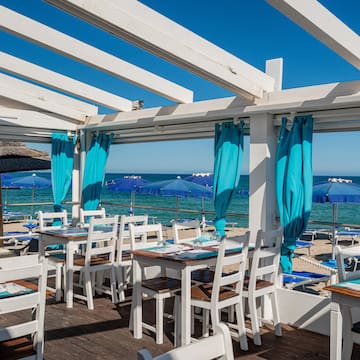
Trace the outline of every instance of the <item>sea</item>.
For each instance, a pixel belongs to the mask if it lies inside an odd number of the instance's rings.
[[[178,197],[178,206],[180,210],[176,214],[176,196],[159,196],[140,194],[136,194],[134,211],[136,215],[148,214],[154,221],[169,225],[172,219],[201,219],[202,205],[206,212],[214,212],[213,199],[189,198]],[[35,188],[33,201],[36,205],[31,206],[33,193],[31,188],[13,189],[3,189],[2,194],[3,205],[9,211],[15,211],[30,214],[36,219],[37,210],[52,211],[52,188]],[[129,214],[130,193],[121,193],[110,191],[103,187],[101,198],[108,215]],[[240,227],[248,227],[249,200],[247,195],[236,195],[229,207],[227,221],[236,223]],[[343,203],[338,205],[338,223],[360,225],[360,204]],[[328,203],[313,203],[310,221],[328,223],[332,221],[332,206]],[[135,174],[109,173],[104,177],[106,181],[129,175],[136,175],[152,182],[176,178],[178,176],[184,178],[192,174]],[[340,176],[314,176],[313,183],[325,181],[330,177],[337,177],[349,179],[356,183],[360,184],[360,177],[348,177]],[[249,175],[241,175],[240,190],[249,190]],[[51,178],[51,174],[47,172],[36,172],[38,176]],[[16,173],[11,176],[19,177],[28,176],[30,173]],[[206,214],[206,220],[214,220],[214,214]],[[71,202],[71,188],[65,200]],[[71,204],[63,206],[71,213]],[[192,214],[181,209],[196,211]],[[109,204],[122,204],[122,207]],[[150,207],[162,208],[162,210],[155,209]],[[19,206],[15,204],[24,204]]]

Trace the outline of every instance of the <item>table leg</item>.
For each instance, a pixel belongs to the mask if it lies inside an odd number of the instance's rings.
[[[331,302],[330,319],[331,326],[330,339],[330,360],[341,360],[342,344],[342,331],[343,321],[341,312],[340,307],[338,303],[334,301]]]
[[[342,336],[343,340],[342,355],[341,359],[344,360],[349,360],[351,359],[353,344],[351,328],[352,328],[351,310],[350,306],[340,305],[341,315],[342,313],[343,325],[343,334]]]
[[[190,344],[191,340],[191,271],[190,267],[185,266],[181,272],[181,333],[178,335],[182,338],[176,343],[182,345]]]
[[[73,243],[72,241],[68,241],[66,245],[66,258],[65,265],[66,287],[65,291],[66,305],[67,308],[72,308],[73,306],[73,262],[74,258],[73,249]]]
[[[142,274],[140,264],[135,258],[133,261],[133,297],[131,309],[132,319],[133,323],[132,325],[134,337],[138,339],[142,338],[142,299],[141,288]]]

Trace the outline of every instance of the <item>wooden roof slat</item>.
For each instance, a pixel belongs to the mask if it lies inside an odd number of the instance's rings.
[[[265,90],[269,92],[274,90],[274,79],[233,55],[153,10],[137,1],[125,0],[119,2],[108,0],[102,0],[101,2],[76,0],[46,0],[50,3],[133,44],[188,70],[226,89],[251,100],[262,97]]]
[[[275,8],[327,46],[354,66],[360,70],[360,36],[353,31],[338,18],[334,15],[320,3],[315,0],[266,0]]]
[[[185,103],[189,103],[193,101],[193,93],[192,91],[159,76],[120,59],[119,58],[99,49],[49,27],[45,25],[13,11],[3,6],[0,6],[0,29],[9,32],[27,40],[85,64],[116,77],[122,79],[176,102]]]
[[[4,70],[8,72],[51,87],[96,103],[107,107],[114,110],[123,111],[132,111],[132,101],[121,97],[109,92],[100,89],[47,69],[6,53],[0,51],[0,69]]]

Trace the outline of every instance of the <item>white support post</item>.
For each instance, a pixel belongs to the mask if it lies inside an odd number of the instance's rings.
[[[81,197],[80,194],[81,183],[80,182],[80,153],[77,143],[74,150],[74,162],[72,174],[72,203],[73,201],[72,210],[72,225],[76,225],[79,221],[79,213]]]
[[[249,214],[249,228],[254,237],[258,229],[269,230],[274,228],[275,219],[277,211],[276,208],[275,182],[275,164],[277,141],[277,131],[273,124],[273,117],[269,114],[257,114],[250,117],[250,144],[249,179],[250,185]],[[254,241],[253,237],[251,240]]]
[[[79,169],[80,167],[79,187],[79,196],[80,208],[82,205],[82,192],[83,188],[82,186],[83,182],[85,165],[86,159],[86,153],[88,145],[88,135],[87,137],[88,131],[81,130],[80,133],[80,164]]]
[[[266,61],[265,71],[267,75],[268,75],[273,78],[275,82],[274,85],[274,91],[282,90],[283,70],[283,59],[281,58],[277,58],[275,59],[271,59]]]

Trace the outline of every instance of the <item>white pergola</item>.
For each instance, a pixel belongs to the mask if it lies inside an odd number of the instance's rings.
[[[113,143],[118,144],[167,140],[211,138],[214,134],[214,123],[231,119],[244,119],[250,136],[250,194],[249,229],[273,228],[276,215],[274,176],[277,135],[282,115],[291,117],[295,114],[312,114],[314,118],[314,132],[360,131],[360,80],[342,83],[327,84],[282,90],[282,59],[267,60],[265,72],[261,71],[137,1],[131,0],[46,0],[51,4],[105,31],[234,93],[233,97],[194,102],[192,91],[59,31],[0,5],[0,30],[9,33],[152,92],[174,102],[176,105],[142,109],[138,109],[134,101],[68,77],[0,51],[0,140],[9,139],[30,142],[50,143],[52,131],[79,132],[81,140],[81,149],[76,158],[73,180],[73,201],[78,203],[80,199],[80,188],[87,141],[92,131],[110,131],[114,134]],[[273,6],[358,69],[360,69],[360,37],[315,0],[266,0]],[[102,105],[115,111],[110,114],[99,114],[95,104]],[[75,205],[74,214],[79,209]]]

